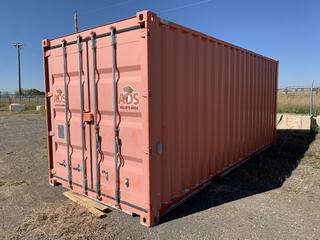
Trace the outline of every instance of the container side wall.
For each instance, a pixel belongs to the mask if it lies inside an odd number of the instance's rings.
[[[213,177],[236,165],[255,152],[260,150],[269,145],[275,140],[275,120],[277,65],[276,61],[270,59],[216,39],[211,38],[175,24],[167,23],[154,16],[153,23],[150,27],[149,48],[149,68],[150,74],[149,79],[151,92],[150,113],[151,145],[156,149],[157,143],[161,143],[162,149],[161,153],[154,151],[151,158],[152,194],[153,211],[162,213]]]

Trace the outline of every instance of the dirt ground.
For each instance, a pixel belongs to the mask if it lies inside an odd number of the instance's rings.
[[[0,112],[0,239],[273,239],[320,239],[320,136],[288,131],[279,132],[276,145],[254,157],[238,168],[223,177],[218,179],[200,193],[183,204],[161,219],[160,224],[152,228],[147,228],[139,224],[139,218],[134,218],[118,211],[113,211],[104,219],[98,219],[94,217],[81,207],[73,204],[62,195],[62,189],[49,186],[47,182],[47,165],[45,143],[45,123],[44,116],[35,114],[15,114]]]

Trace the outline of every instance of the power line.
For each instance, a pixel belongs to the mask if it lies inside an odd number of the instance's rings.
[[[135,1],[133,0],[125,0],[120,2],[103,7],[98,8],[83,12],[81,11],[76,11],[74,18],[75,24],[75,32],[79,31],[78,30],[78,15],[84,16],[86,15],[90,15],[101,11],[102,10],[113,8],[119,6],[124,5],[130,2]],[[176,7],[167,9],[160,11],[156,11],[159,13],[163,13],[170,12],[182,9],[199,5],[208,3],[214,1],[212,0],[204,0],[192,3],[191,3]]]
[[[211,2],[214,0],[202,0],[204,1],[200,1],[184,5],[177,7],[164,10],[158,12],[161,13],[162,13],[174,11],[190,7],[199,5]]]
[[[132,0],[127,0],[113,4],[107,6],[94,9],[87,11],[88,12],[83,12],[79,11],[81,15],[89,15],[93,13],[99,12],[99,11],[115,7],[123,5],[129,2],[134,1]]]
[[[95,13],[100,12],[102,10],[113,8],[119,6],[124,5],[128,3],[134,1],[132,0],[126,0],[121,2],[120,2],[103,7],[98,8],[83,12],[81,11],[76,11],[74,18],[75,32],[78,32],[78,19],[79,15],[82,16],[91,15]],[[83,27],[82,28],[83,30]]]

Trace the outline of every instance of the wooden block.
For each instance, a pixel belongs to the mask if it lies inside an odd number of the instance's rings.
[[[73,192],[70,191],[71,193],[83,201],[87,203],[95,208],[101,210],[99,211],[103,211],[107,212],[111,210],[107,207],[107,206],[96,201],[91,199],[86,196]]]
[[[107,216],[107,215],[106,213],[99,210],[93,207],[87,206],[85,206],[89,212],[100,218],[103,218]]]
[[[82,206],[86,207],[89,212],[100,218],[106,217],[106,213],[95,207],[96,206],[97,206],[94,201],[90,199],[70,191],[62,193],[71,200]],[[107,206],[106,208],[108,209]],[[101,207],[100,205],[99,207]],[[106,211],[105,209],[104,211]],[[95,203],[92,203],[93,202]]]

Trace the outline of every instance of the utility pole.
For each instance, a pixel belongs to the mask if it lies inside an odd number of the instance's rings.
[[[77,10],[74,15],[74,27],[75,29],[74,30],[76,34],[78,31],[78,15]]]
[[[24,44],[22,44],[18,42],[12,45],[17,49],[18,55],[18,73],[19,89],[19,93],[20,97],[22,95],[21,88],[21,71],[20,56],[20,50],[23,45]]]

